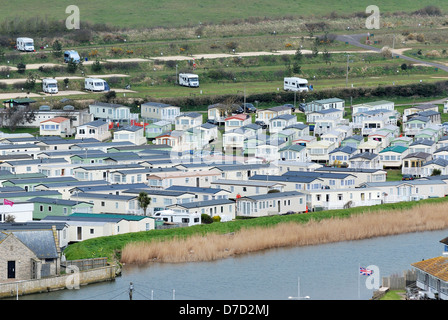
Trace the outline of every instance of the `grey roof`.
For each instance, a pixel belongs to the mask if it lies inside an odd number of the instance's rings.
[[[442,185],[446,184],[444,181],[440,180],[433,180],[419,179],[415,179],[417,180],[413,180],[399,181],[401,180],[396,181],[376,182],[369,182],[363,183],[360,185],[371,187],[394,186],[397,186],[405,184],[416,185],[425,185],[438,184]]]
[[[270,120],[270,121],[277,120],[285,120],[287,121],[292,119],[297,118],[297,116],[292,114],[281,114],[283,115],[279,115],[271,119]]]
[[[90,106],[97,106],[106,107],[117,108],[122,107],[131,108],[124,105],[118,104],[108,103],[96,101],[95,102],[89,105]]]
[[[13,179],[9,179],[2,183],[9,182],[13,184],[25,184],[29,183],[30,184],[37,183],[41,183],[45,182],[47,184],[55,182],[63,182],[74,181],[78,181],[76,178],[72,177],[48,177],[42,178],[44,177],[41,177],[37,178],[31,178],[19,179],[21,178]]]
[[[74,169],[78,169],[80,168],[88,171],[91,170],[105,170],[124,169],[128,168],[131,169],[138,168],[142,168],[144,167],[138,164],[117,164],[115,165],[98,165],[90,166],[88,165],[84,166],[80,166]]]
[[[35,254],[38,258],[42,259],[47,258],[58,258],[58,253],[54,236],[52,230],[26,230],[24,231],[12,231],[8,232],[11,233],[16,237]],[[8,236],[4,233],[0,233],[0,241]]]
[[[53,225],[54,227],[55,225],[56,230],[62,230],[67,226],[66,223],[61,222],[59,223],[51,222],[53,223],[48,222],[44,222],[41,220],[37,221],[31,221],[16,223],[17,222],[11,223],[1,223],[0,226],[0,230],[10,231],[19,230],[23,231],[26,230],[42,230],[47,229],[51,230]]]
[[[325,171],[334,172],[332,171],[339,172],[337,171],[353,173],[356,175],[356,173],[373,173],[382,171],[386,171],[382,169],[375,169],[355,168],[347,168],[327,167],[319,167],[321,168],[316,168],[315,171]]]
[[[250,176],[249,180],[255,180],[270,181],[282,182],[303,183],[310,183],[317,180],[321,181],[323,180],[315,176],[301,176],[289,175],[291,176],[285,175],[280,176],[270,175],[255,175],[251,177]]]
[[[264,200],[282,198],[286,198],[293,197],[302,196],[305,194],[295,191],[289,191],[285,192],[280,192],[263,194],[259,195],[249,196],[244,196],[239,200],[244,199],[248,199],[256,201],[259,200]]]
[[[267,187],[271,187],[279,185],[283,185],[284,184],[274,181],[254,180],[241,180],[223,179],[219,179],[213,182],[212,183],[212,184],[219,185],[232,185],[253,186],[258,187],[256,186]]]
[[[155,102],[147,102],[141,105],[144,105],[154,107],[160,108],[173,107],[174,107],[173,105],[161,103]]]
[[[166,189],[166,190],[183,191],[195,193],[202,193],[215,194],[222,191],[229,193],[229,191],[217,188],[206,188],[196,187],[184,186],[174,185],[167,188]]]
[[[187,208],[185,209],[190,209],[204,207],[220,205],[232,204],[236,203],[232,200],[228,199],[216,199],[212,200],[200,201],[186,203],[171,205],[167,207],[174,207],[172,206]]]
[[[435,158],[423,164],[423,166],[425,166],[433,164],[444,167],[447,167],[448,165],[448,160],[446,160],[442,158]]]
[[[225,164],[212,167],[222,171],[226,171],[245,170],[250,170],[257,169],[266,168],[270,167],[270,164],[230,164],[228,165]]]
[[[292,170],[284,173],[282,176],[287,176],[308,177],[324,178],[329,179],[344,179],[350,176],[355,176],[349,173],[332,173],[324,172],[296,171]]]
[[[110,184],[104,185],[84,186],[78,186],[73,188],[82,192],[91,192],[109,190],[111,191],[116,190],[126,190],[136,188],[147,188],[147,185],[143,183],[136,183],[132,184]]]
[[[44,186],[50,188],[68,187],[87,186],[96,186],[107,185],[110,183],[104,180],[86,180],[84,181],[69,181],[57,183],[48,183],[48,184],[44,182],[35,186],[36,187],[40,186]]]
[[[24,190],[20,192],[9,192],[5,195],[9,198],[14,198],[29,197],[46,196],[61,195],[60,193],[54,190],[31,191],[26,191]],[[2,196],[1,194],[0,197]]]
[[[409,145],[411,146],[418,145],[422,145],[431,146],[435,144],[436,142],[432,140],[426,139],[418,139],[414,141]]]
[[[128,201],[133,199],[137,197],[135,196],[116,195],[112,194],[98,194],[94,193],[80,192],[82,193],[78,193],[74,198],[76,199],[77,197],[82,198],[96,199],[113,200],[121,200]]]
[[[74,206],[78,204],[79,203],[78,201],[61,199],[50,198],[40,197],[36,197],[28,200],[28,202],[35,203],[43,203],[57,205],[70,206]]]
[[[407,155],[404,157],[402,158],[405,159],[412,158],[416,158],[425,159],[432,156],[431,154],[423,152],[414,152],[416,153],[411,153]]]
[[[93,121],[79,125],[79,127],[86,126],[99,127],[105,124],[107,124],[107,122],[103,119],[100,119]]]
[[[7,163],[13,166],[27,165],[40,164],[59,163],[68,163],[68,161],[63,158],[43,158],[45,159],[40,158],[42,159],[22,160],[3,161],[3,163]]]
[[[201,127],[205,128],[206,129],[210,129],[216,127],[217,127],[217,126],[207,122],[207,123],[202,124]]]
[[[364,139],[365,138],[361,135],[353,135],[351,136],[350,136],[344,139],[343,141],[349,140],[350,139],[359,141],[363,141]]]
[[[117,130],[115,132],[123,131],[127,131],[136,132],[140,130],[144,130],[143,125],[142,127],[133,125],[127,125],[129,126],[121,127]]]
[[[308,128],[306,127],[310,127],[308,125],[301,123],[295,123],[293,124],[288,126],[283,129],[297,129],[302,130]]]
[[[328,154],[330,154],[334,153],[339,152],[350,154],[352,154],[358,150],[349,146],[343,146],[345,147],[340,147],[333,150]]]
[[[125,191],[122,193],[139,194],[140,192],[144,192],[149,195],[155,195],[172,197],[176,197],[181,196],[185,194],[189,194],[194,195],[192,192],[186,191],[182,191],[163,189],[158,189],[140,188],[142,189],[137,188],[133,188]]]
[[[42,147],[36,144],[3,144],[5,145],[0,145],[0,149],[24,149],[35,148],[42,149]]]
[[[202,117],[202,114],[201,114],[197,112],[187,112],[189,113],[185,113],[178,116],[176,117],[186,117],[195,118]]]
[[[355,154],[350,157],[350,160],[354,159],[361,158],[369,160],[371,160],[378,156],[379,155],[369,152],[363,152],[361,153]]]

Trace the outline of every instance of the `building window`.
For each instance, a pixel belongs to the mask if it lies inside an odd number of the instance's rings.
[[[94,234],[94,229],[92,227],[90,230],[90,234]]]

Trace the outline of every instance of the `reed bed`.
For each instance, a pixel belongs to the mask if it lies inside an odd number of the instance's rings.
[[[164,241],[140,242],[133,242],[124,246],[121,257],[122,263],[144,263],[152,261],[174,263],[217,260],[236,255],[246,254],[268,249],[292,246],[305,246],[322,244],[334,242],[359,240],[368,238],[414,232],[439,230],[448,228],[448,212],[444,204],[423,204],[410,209],[393,211],[389,210],[382,210],[374,212],[366,212],[345,218],[332,218],[318,221],[312,220],[306,223],[288,222],[269,227],[258,227],[246,228],[231,234],[221,234],[213,233],[205,235],[196,235],[181,239],[179,238]]]

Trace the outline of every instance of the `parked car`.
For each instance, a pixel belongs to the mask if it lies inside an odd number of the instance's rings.
[[[298,109],[299,111],[304,112],[305,112],[305,110],[306,104],[304,103],[300,103]]]
[[[402,180],[406,181],[409,180],[414,180],[415,178],[414,176],[409,174],[406,174],[402,176]]]
[[[255,113],[257,110],[255,106],[253,104],[249,103],[245,103],[244,105],[244,102],[241,106],[241,107],[243,110],[243,112],[251,113]]]
[[[268,127],[268,125],[264,122],[260,120],[256,121],[255,120],[255,124],[261,126],[263,130],[264,129],[267,129]]]

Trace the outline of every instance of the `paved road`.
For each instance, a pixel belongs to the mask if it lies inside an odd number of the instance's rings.
[[[360,42],[367,36],[367,33],[363,34],[343,35],[337,35],[336,40],[344,42],[357,47],[373,51],[379,53],[382,49],[367,45]],[[448,66],[438,63],[425,61],[403,55],[404,54],[394,53],[394,56],[397,56],[402,59],[415,63],[423,64],[435,67],[448,72]]]

